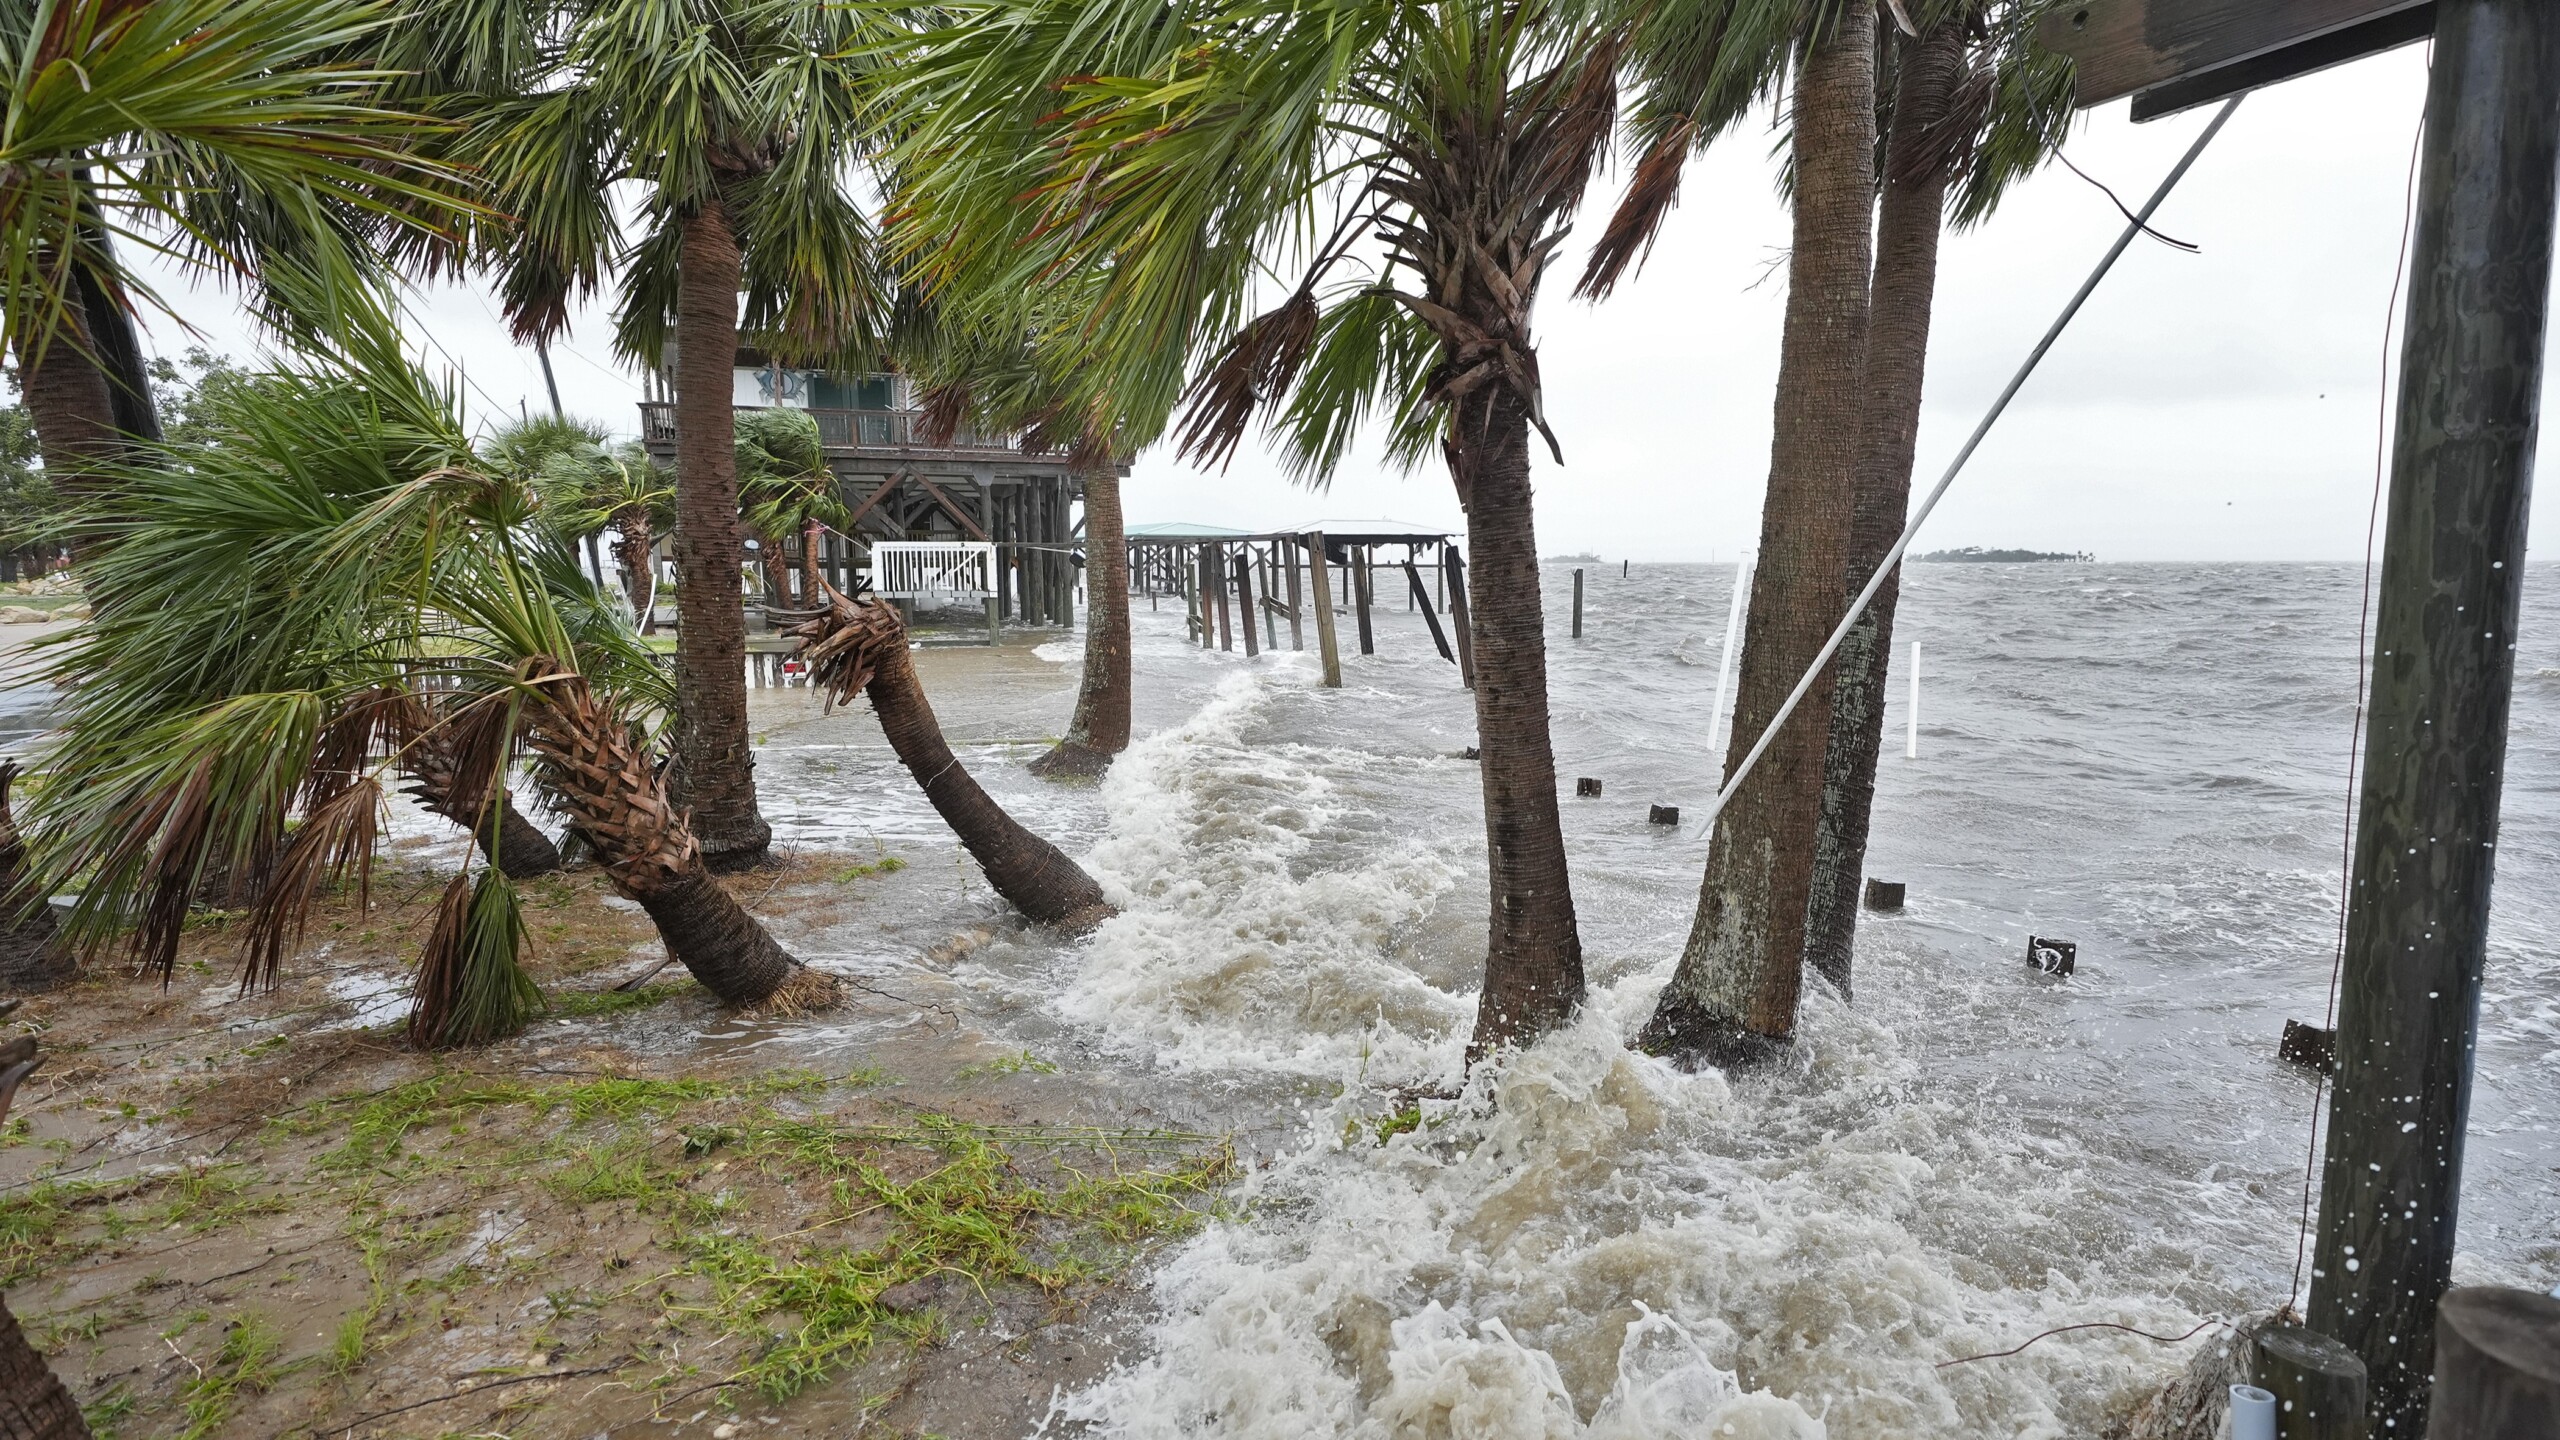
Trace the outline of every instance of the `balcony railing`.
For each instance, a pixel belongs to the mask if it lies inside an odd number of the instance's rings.
[[[920,449],[1019,452],[1018,437],[962,426],[946,445],[922,446],[915,436],[922,419],[919,411],[809,408],[803,411],[817,423],[823,446],[829,449]],[[644,402],[640,405],[644,441],[671,442],[675,438],[674,405],[669,402]]]

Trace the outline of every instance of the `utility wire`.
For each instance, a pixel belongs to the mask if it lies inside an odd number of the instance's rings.
[[[1700,823],[1701,832],[1713,825],[1832,658],[1848,633],[1895,570],[1914,537],[2001,415],[2121,255],[2138,235],[2147,233],[2150,219],[2236,110],[2244,97],[2235,96],[2217,113],[2118,238],[2010,380],[1931,491],[1912,514],[1903,531],[1747,754],[1708,806]]]

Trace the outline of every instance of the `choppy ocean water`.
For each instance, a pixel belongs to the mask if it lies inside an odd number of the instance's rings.
[[[1141,739],[1098,790],[1058,791],[1019,772],[1031,748],[972,747],[969,761],[1006,802],[1080,851],[1124,900],[1124,915],[1073,947],[1020,936],[979,952],[971,981],[1014,1004],[1022,1027],[1130,1072],[1134,1095],[1263,1136],[1273,1155],[1248,1181],[1239,1218],[1214,1224],[1160,1265],[1144,1353],[1057,1412],[1105,1434],[1140,1436],[2075,1436],[2194,1353],[2100,1330],[2049,1340],[2014,1358],[1937,1368],[2061,1324],[2106,1319],[2168,1332],[2284,1299],[2292,1275],[2312,1086],[2272,1054],[2285,1018],[2322,1014],[2333,946],[2360,569],[2350,565],[1915,566],[1906,581],[1870,872],[1909,884],[1908,911],[1862,922],[1854,1007],[1810,990],[1796,1066],[1741,1082],[1682,1074],[1624,1051],[1685,937],[1706,841],[1645,823],[1649,803],[1704,806],[1722,755],[1706,743],[1732,566],[1590,567],[1585,640],[1565,638],[1570,569],[1547,567],[1551,689],[1560,775],[1603,778],[1605,798],[1564,802],[1594,1003],[1584,1024],[1518,1061],[1494,1102],[1426,1107],[1426,1125],[1381,1145],[1344,1131],[1457,1072],[1483,940],[1481,826],[1468,697],[1401,606],[1381,615],[1379,655],[1347,658],[1344,690],[1317,689],[1311,654],[1206,654],[1182,644],[1178,604],[1136,613]],[[2550,1286],[2560,1269],[2560,609],[2560,567],[2535,566],[2529,582],[2462,1226],[2462,1275]],[[932,818],[875,749],[777,751],[766,760],[776,787],[860,797],[781,819],[786,836],[934,835]],[[962,712],[954,729],[1013,739],[1059,726],[1062,700]],[[2060,983],[2026,973],[2029,931],[2077,941],[2078,975]],[[1920,759],[1902,759],[1909,640],[1924,649]]]

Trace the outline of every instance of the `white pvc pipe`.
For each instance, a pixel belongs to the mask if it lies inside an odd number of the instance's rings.
[[[1711,753],[1717,749],[1718,729],[1724,722],[1737,645],[1740,637],[1751,573],[1750,559],[1747,552],[1738,562],[1720,662],[1715,702],[1710,717],[1709,748]]]
[[[1920,692],[1921,643],[1915,639],[1911,642],[1907,741],[1906,746],[1906,759],[1916,760],[1918,751]]]
[[[2277,1398],[2269,1391],[2252,1385],[2234,1384],[2229,1391],[2230,1440],[2277,1440]]]
[[[2236,110],[2242,97],[2236,95],[2219,111],[2117,239],[2010,380],[1936,484],[1912,514],[1899,537],[1743,759],[1705,809],[1699,825],[1710,827],[1775,739],[1777,733],[1827,667],[1837,649],[1885,581],[1892,576],[1914,537],[2000,416],[2126,248],[2146,229],[2149,219]]]

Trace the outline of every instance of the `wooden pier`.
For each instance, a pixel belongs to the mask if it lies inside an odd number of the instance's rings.
[[[1232,652],[1240,641],[1247,656],[1279,647],[1284,621],[1290,650],[1306,649],[1308,596],[1318,608],[1315,628],[1329,686],[1340,684],[1333,623],[1337,596],[1355,619],[1361,655],[1376,653],[1373,611],[1380,602],[1379,568],[1401,572],[1405,599],[1404,609],[1420,613],[1441,656],[1459,668],[1462,683],[1473,686],[1473,663],[1463,558],[1450,533],[1408,530],[1311,528],[1259,534],[1184,524],[1131,526],[1127,534],[1131,594],[1156,608],[1170,600],[1183,605],[1192,644]]]

